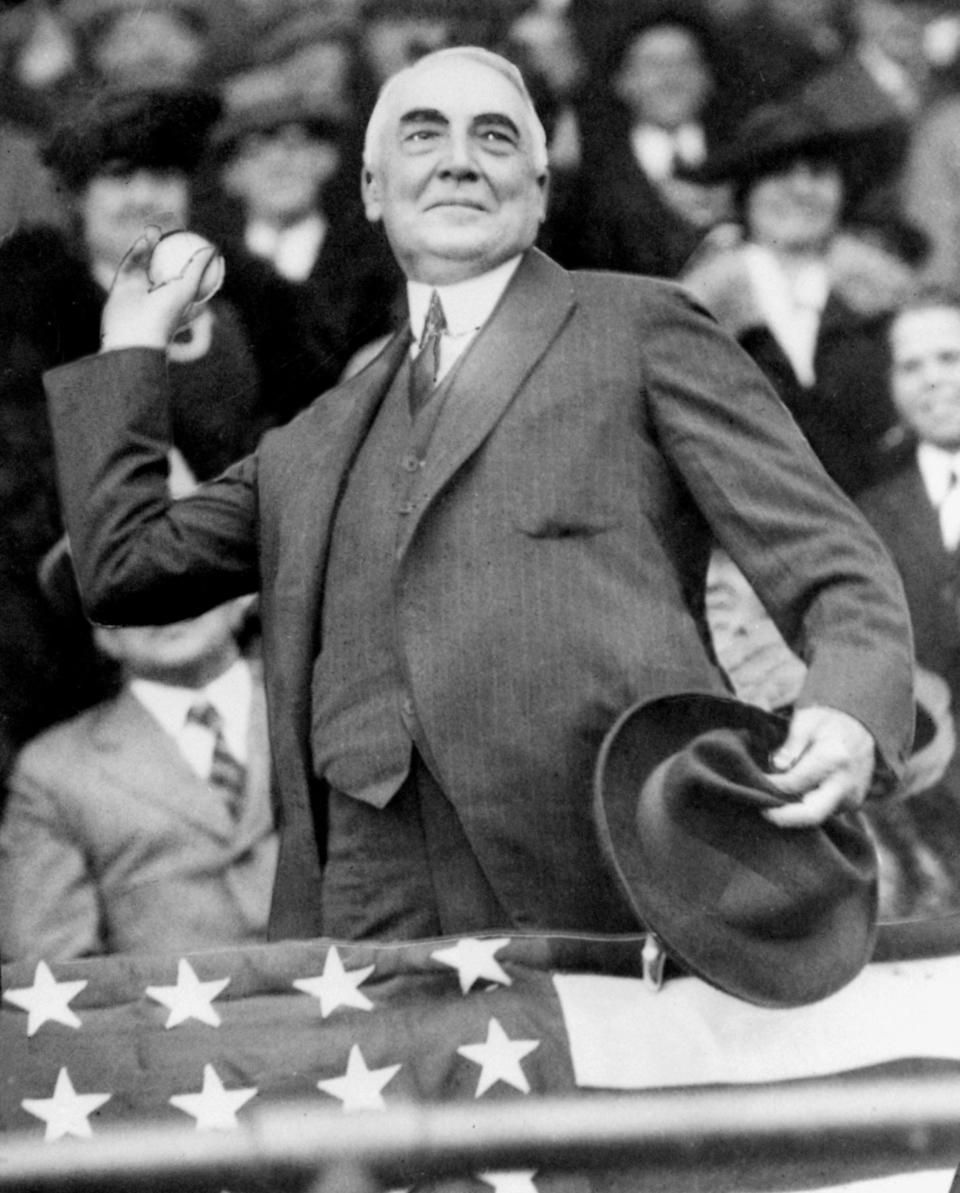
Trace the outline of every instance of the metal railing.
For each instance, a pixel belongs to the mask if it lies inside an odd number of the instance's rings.
[[[64,1139],[48,1145],[22,1135],[0,1136],[0,1193],[72,1193],[149,1188],[154,1193],[256,1188],[310,1189],[318,1193],[370,1193],[448,1176],[515,1169],[553,1171],[638,1170],[645,1180],[676,1178],[696,1170],[699,1188],[709,1187],[710,1173],[720,1182],[735,1170],[768,1175],[771,1190],[815,1173],[822,1185],[869,1175],[955,1168],[960,1162],[960,1075],[807,1081],[778,1086],[677,1090],[473,1104],[392,1107],[384,1111],[345,1114],[308,1103],[273,1104],[248,1114],[234,1132],[201,1132],[163,1125],[101,1126],[90,1140]]]

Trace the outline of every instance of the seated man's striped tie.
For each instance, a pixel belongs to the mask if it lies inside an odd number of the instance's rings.
[[[220,713],[209,701],[196,703],[189,711],[188,720],[204,727],[213,735],[214,744],[208,781],[224,793],[229,811],[234,820],[238,819],[241,811],[246,779],[246,768],[233,754],[227,745],[223,730],[223,721]]]

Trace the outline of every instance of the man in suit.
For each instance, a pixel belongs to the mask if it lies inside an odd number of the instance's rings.
[[[108,623],[180,618],[255,587],[261,591],[267,690],[282,809],[282,843],[270,932],[276,937],[323,933],[361,938],[504,930],[635,931],[639,925],[607,871],[590,817],[591,774],[603,734],[632,700],[692,689],[724,690],[707,648],[701,597],[711,534],[727,548],[811,664],[789,734],[771,764],[790,804],[766,813],[787,832],[861,803],[872,778],[897,772],[910,745],[912,644],[902,596],[891,562],[856,512],[833,487],[765,382],[738,347],[674,286],[630,277],[566,273],[532,247],[547,201],[546,139],[518,72],[495,54],[464,47],[427,56],[384,86],[367,129],[362,190],[368,218],[381,221],[407,280],[411,322],[367,368],[262,441],[258,453],[175,506],[165,499],[166,384],[161,351],[210,258],[202,251],[170,284],[149,290],[134,252],[109,301],[101,355],[47,375],[63,493],[87,612]]]
[[[899,453],[898,467],[858,499],[858,504],[885,542],[900,570],[913,621],[917,660],[921,665],[944,676],[953,691],[955,704],[960,693],[960,616],[958,612],[960,565],[960,488],[957,483],[960,447],[960,298],[946,290],[932,288],[914,297],[900,309],[890,325],[891,395],[898,413],[909,434],[909,441]]]
[[[188,621],[163,626],[99,628],[95,633],[100,649],[123,665],[126,682],[116,697],[45,732],[23,748],[11,778],[9,802],[0,828],[0,954],[4,961],[58,961],[93,954],[177,951],[264,940],[278,849],[270,793],[265,701],[258,673],[239,652],[235,632],[243,619],[245,602],[231,601]]]

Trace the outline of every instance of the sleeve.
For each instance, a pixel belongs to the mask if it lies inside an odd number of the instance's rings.
[[[162,352],[146,349],[128,349],[94,356],[53,370],[45,375],[56,454],[61,499],[85,610],[93,621],[109,624],[164,624],[193,617],[217,605],[258,589],[257,544],[256,455],[249,456],[183,500],[171,501],[167,491],[168,449],[171,442],[167,366]]]
[[[654,305],[642,338],[650,416],[663,453],[683,481],[718,542],[743,572],[786,639],[808,668],[797,704],[833,706],[858,718],[873,734],[882,761],[896,775],[908,756],[913,725],[913,644],[909,617],[900,577],[886,549],[861,514],[830,479],[779,399],[745,352],[678,288],[670,287],[678,301]]]
[[[0,958],[5,962],[61,961],[102,952],[104,948],[97,891],[93,875],[89,872],[82,844],[73,838],[54,797],[18,770],[12,780],[0,832]]]

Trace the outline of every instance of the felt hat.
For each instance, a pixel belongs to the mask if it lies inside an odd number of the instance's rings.
[[[694,691],[635,704],[620,716],[604,738],[595,769],[594,815],[605,857],[638,918],[659,937],[668,955],[684,969],[731,994],[752,1003],[780,1007],[807,1004],[831,994],[853,979],[869,959],[875,943],[877,910],[877,860],[870,836],[859,813],[837,813],[820,827],[783,829],[767,821],[759,812],[789,802],[766,777],[770,756],[786,737],[787,719],[729,697]]]
[[[103,92],[78,107],[54,130],[43,151],[43,160],[68,187],[76,190],[109,165],[119,164],[128,169],[180,170],[189,174],[199,165],[206,148],[209,133],[220,112],[220,100],[203,90],[181,90],[164,88],[138,91],[123,90]]]
[[[877,127],[835,123],[818,105],[795,98],[761,105],[748,114],[740,124],[734,137],[711,154],[702,165],[684,170],[685,177],[702,183],[745,182],[774,172],[798,157],[826,158],[836,162],[841,168],[856,149],[860,138]]]

